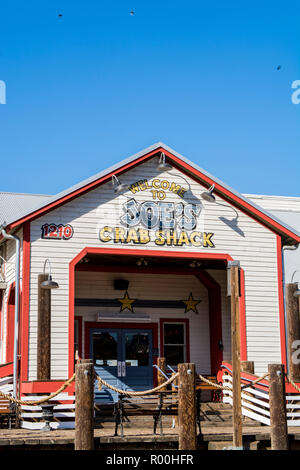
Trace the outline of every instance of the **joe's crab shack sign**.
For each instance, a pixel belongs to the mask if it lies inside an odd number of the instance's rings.
[[[134,196],[127,197],[125,201],[121,203],[121,208],[118,225],[113,226],[105,225],[99,229],[99,238],[101,242],[105,243],[145,245],[151,242],[158,246],[189,246],[214,248],[213,233],[198,229],[202,224],[202,216],[203,207],[201,202],[195,203],[184,200],[188,189],[171,180],[156,178],[150,180],[145,179],[132,183],[127,187]],[[178,195],[178,202],[168,201],[169,193]],[[145,200],[136,199],[143,193],[150,198]]]

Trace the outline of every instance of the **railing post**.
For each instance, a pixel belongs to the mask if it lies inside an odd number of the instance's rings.
[[[48,279],[48,274],[38,274],[38,320],[37,343],[37,379],[42,381],[46,380],[50,380],[51,376],[50,366],[51,360],[51,289],[42,289],[41,283]]]
[[[75,450],[92,450],[94,447],[93,424],[94,426],[94,367],[92,362],[90,359],[80,360],[76,365],[75,394]]]
[[[299,361],[293,361],[293,354],[299,346],[296,342],[300,340],[300,330],[299,307],[298,298],[293,295],[298,289],[298,283],[292,283],[290,284],[286,284],[286,304],[287,324],[288,346],[288,355],[289,375],[293,381],[298,382],[300,381],[300,366]]]
[[[157,377],[158,385],[160,385],[166,381],[166,378],[161,374],[160,370],[165,373],[166,373],[166,358],[162,357],[158,357],[157,360],[157,365],[159,369],[157,369]],[[165,387],[161,389],[162,390],[166,389],[165,388]]]
[[[240,291],[239,278],[239,261],[233,261],[229,263],[230,269],[230,286],[231,308],[231,332],[232,354],[232,384],[233,406],[233,448],[241,449],[243,444],[242,439],[242,420],[241,397],[241,375],[240,371],[241,367],[240,360],[240,323],[239,300]]]
[[[196,412],[195,377],[195,364],[190,363],[178,364],[179,379],[178,400],[178,411],[179,431],[178,435],[179,439],[179,450],[197,450],[197,443]]]
[[[286,407],[285,384],[284,366],[281,364],[269,364],[268,369],[269,373],[270,395],[270,411],[271,433],[271,446],[272,450],[288,450],[288,439],[287,424]]]

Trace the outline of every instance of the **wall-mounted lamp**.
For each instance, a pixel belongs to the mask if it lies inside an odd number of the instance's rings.
[[[215,185],[213,184],[208,190],[201,193],[201,198],[209,202],[215,202],[216,200],[215,196],[212,194],[214,189],[215,189]]]
[[[121,183],[119,179],[115,176],[117,175],[112,175],[112,184],[114,187],[114,191],[115,193],[119,193],[127,189],[127,186],[125,184]]]
[[[41,284],[41,288],[46,289],[54,289],[59,288],[59,287],[58,283],[52,280],[51,269],[50,259],[46,259],[44,265],[44,270],[43,274],[45,275],[46,274],[45,270],[47,261],[49,265],[49,270],[48,279],[42,282]]]
[[[173,168],[170,164],[166,163],[165,154],[162,152],[159,158],[159,160],[157,168],[158,170],[163,171],[171,170]]]
[[[193,261],[190,263],[189,262],[189,266],[193,268],[198,267],[199,267],[203,264],[195,260]]]
[[[299,288],[294,292],[293,296],[299,298],[300,296],[300,292]],[[291,280],[291,283],[293,283],[294,275],[297,274],[295,273],[300,271],[300,270],[295,270],[293,273]]]
[[[142,265],[146,266],[148,265],[148,261],[147,261],[143,258],[141,258],[136,262],[137,266],[142,266]]]

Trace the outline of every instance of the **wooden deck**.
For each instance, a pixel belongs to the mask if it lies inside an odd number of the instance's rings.
[[[150,449],[173,450],[178,449],[178,429],[164,426],[164,435],[154,435],[149,426],[141,426],[137,423],[129,427],[124,427],[124,438],[114,436],[114,429],[111,423],[106,423],[102,428],[94,430],[95,449],[111,450],[140,449]],[[17,429],[0,429],[0,450],[16,450],[29,449],[33,450],[50,449],[74,449],[74,430],[54,430],[47,432],[33,430]],[[218,426],[206,424],[202,426],[202,433],[198,436],[199,450],[221,450],[232,445],[232,427],[227,425],[222,425]],[[270,432],[269,427],[265,426],[245,425],[243,432],[243,440],[245,448],[251,450],[270,449]],[[296,449],[300,448],[300,428],[289,429],[289,434],[291,445],[291,449]]]

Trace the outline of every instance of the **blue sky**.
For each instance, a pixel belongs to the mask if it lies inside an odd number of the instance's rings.
[[[15,1],[1,4],[0,29],[0,80],[6,81],[7,101],[5,105],[0,104],[0,125],[1,191],[54,194],[141,150],[157,141],[162,141],[240,192],[249,193],[300,196],[300,106],[292,103],[292,82],[300,78],[300,5],[298,1],[216,1],[212,2],[167,0],[63,1]]]

